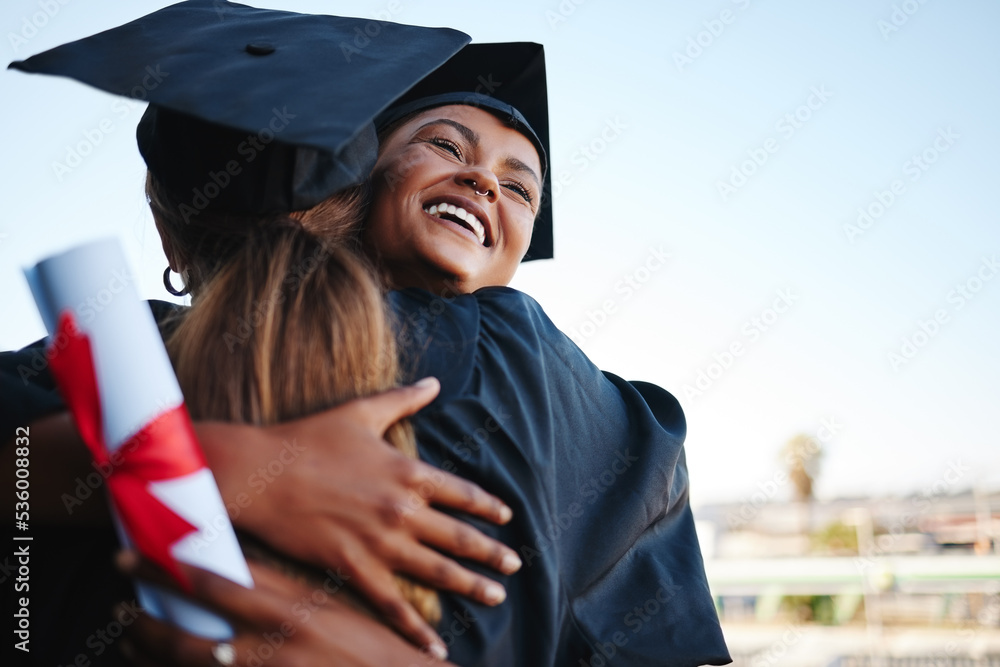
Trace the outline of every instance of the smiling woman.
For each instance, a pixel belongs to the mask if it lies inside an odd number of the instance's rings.
[[[366,244],[390,285],[420,286],[437,294],[447,288],[464,294],[485,286],[508,284],[528,249],[541,195],[541,158],[529,139],[491,113],[472,106],[450,105],[423,111],[394,126],[386,135],[372,177],[374,199],[365,234]]]
[[[551,321],[536,301],[505,286],[524,257],[551,256],[542,47],[538,45],[500,44],[489,50],[505,64],[519,50],[532,77],[524,116],[510,100],[479,94],[484,78],[442,76],[441,89],[384,105],[382,150],[365,152],[366,131],[375,132],[371,117],[347,135],[373,175],[373,205],[364,239],[395,291],[381,292],[353,244],[354,218],[366,213],[362,201],[344,198],[358,181],[330,182],[343,162],[343,142],[324,135],[333,112],[318,99],[302,100],[297,138],[258,156],[237,190],[231,185],[191,222],[175,214],[206,173],[219,173],[212,148],[254,126],[253,118],[205,117],[217,99],[210,70],[197,64],[177,91],[189,106],[170,111],[153,104],[140,127],[140,147],[152,175],[151,202],[173,268],[190,276],[193,301],[169,336],[178,370],[193,395],[205,389],[205,403],[226,397],[229,406],[200,416],[245,420],[249,425],[215,424],[216,438],[203,438],[225,499],[239,494],[250,471],[275,452],[258,444],[266,435],[309,444],[301,465],[290,464],[241,515],[242,525],[274,549],[324,568],[343,568],[347,578],[386,619],[440,658],[447,647],[458,664],[481,667],[602,664],[613,656],[617,665],[719,665],[729,661],[704,573],[688,499],[684,416],[674,396],[657,387],[603,373]],[[314,50],[307,49],[289,71],[262,77],[257,54],[234,29],[241,24],[253,35],[274,23],[291,23],[283,13],[198,0],[146,17],[140,23],[180,15],[160,32],[127,25],[49,54],[54,74],[80,62],[73,49],[131,52],[139,63],[150,44],[186,61],[177,38],[205,39],[192,25],[207,25],[253,85],[301,88],[299,79],[316,79]],[[386,463],[384,444],[355,436],[374,430],[379,441],[398,416],[373,427],[356,400],[310,417],[309,413],[379,388],[360,382],[373,368],[398,359],[382,324],[397,324],[399,366],[408,377],[439,377],[440,396],[412,418],[420,457],[435,470]],[[235,614],[237,636],[222,645],[178,634],[165,629],[137,635],[150,662],[234,664],[264,637],[288,636],[280,661],[308,650],[318,664],[373,664],[368,649],[349,663],[318,650],[305,624],[292,637],[264,591],[254,591],[255,613]],[[443,620],[438,638],[387,577],[396,570],[439,590]],[[447,61],[474,74],[490,67],[472,47]],[[269,112],[273,102],[253,96],[237,115]],[[483,488],[507,500],[507,511],[486,512]],[[432,499],[462,514],[462,520],[422,511]],[[360,315],[347,308],[364,283],[370,298]],[[225,334],[247,322],[259,322],[230,347]],[[278,53],[302,44],[296,34],[274,39]],[[338,372],[349,390],[320,391]],[[314,129],[331,144],[316,160]],[[232,13],[228,23],[204,20],[219,9]],[[457,488],[445,473],[459,474],[475,483]],[[393,489],[396,476],[410,480],[409,495]],[[196,131],[201,139],[182,151],[176,147]],[[115,40],[123,34],[139,42],[124,50]],[[470,502],[442,502],[438,489]],[[481,575],[491,567],[503,574],[499,583]],[[442,551],[469,560],[465,567],[446,559]],[[367,509],[373,496],[382,511],[374,518]],[[315,27],[309,18],[295,17],[307,33]],[[445,300],[422,288],[453,291]],[[380,386],[394,382],[390,371],[377,379]],[[225,602],[207,595],[202,601],[225,608]],[[440,71],[410,75],[424,82]],[[514,87],[519,76],[497,75]],[[343,279],[350,266],[359,280]],[[227,100],[220,116],[235,111]],[[323,193],[300,188],[320,184]]]

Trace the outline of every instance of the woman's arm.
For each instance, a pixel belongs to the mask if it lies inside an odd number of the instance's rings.
[[[193,585],[195,600],[224,615],[234,624],[235,635],[230,642],[235,654],[235,665],[263,664],[272,667],[291,665],[302,667],[335,665],[347,667],[403,667],[443,665],[432,653],[414,648],[381,624],[342,604],[322,588],[310,588],[264,566],[250,563],[256,588],[248,589],[202,569],[180,565]],[[179,667],[218,667],[219,663],[211,653],[217,642],[196,637],[142,613],[128,628],[122,650],[133,664],[142,666]],[[172,583],[149,562],[140,560],[135,552],[121,552],[117,560],[124,573],[171,587]],[[443,659],[447,654],[442,643],[434,652]]]
[[[381,438],[388,425],[428,404],[438,392],[435,380],[425,384],[399,388],[368,399],[359,399],[297,421],[266,428],[211,422],[195,424],[196,431],[235,525],[256,535],[281,552],[335,571],[368,599],[403,635],[422,646],[438,639],[435,633],[401,595],[391,575],[397,573],[410,576],[443,590],[452,591],[495,605],[505,597],[502,586],[467,569],[431,547],[455,557],[472,558],[508,574],[521,566],[515,552],[466,524],[435,510],[431,505],[445,506],[503,524],[511,517],[510,508],[475,485],[419,461],[407,459]],[[103,494],[86,483],[100,480],[67,413],[38,420],[30,426],[32,459],[32,517],[50,523],[73,521],[108,522],[108,510]],[[3,474],[13,475],[14,446],[4,446]]]
[[[259,536],[276,549],[310,563],[332,568],[365,596],[390,623],[421,647],[438,637],[400,593],[391,576],[395,573],[405,574],[441,590],[455,592],[489,605],[499,604],[507,595],[500,584],[465,568],[430,547],[486,564],[508,575],[520,568],[521,562],[515,551],[464,523],[435,510],[430,504],[445,506],[503,524],[511,518],[511,509],[476,485],[421,462],[406,458],[381,438],[389,425],[419,410],[436,396],[439,385],[434,381],[391,390],[373,398],[355,400],[310,417],[264,429],[218,423],[200,424],[197,431],[212,469],[226,473],[217,479],[235,524]]]

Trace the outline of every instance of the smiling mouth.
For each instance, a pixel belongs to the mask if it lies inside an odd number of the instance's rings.
[[[474,214],[452,204],[444,203],[427,205],[423,208],[424,212],[440,219],[448,221],[470,230],[477,238],[482,246],[487,246],[485,227]]]

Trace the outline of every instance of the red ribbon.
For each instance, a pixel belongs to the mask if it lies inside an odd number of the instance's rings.
[[[173,479],[207,467],[187,412],[183,404],[159,415],[135,434],[110,456],[104,439],[101,408],[90,341],[77,327],[71,313],[65,311],[60,317],[56,338],[61,344],[50,348],[49,354],[51,369],[83,439],[96,462],[104,469],[112,470],[107,480],[112,499],[126,531],[140,552],[168,572],[189,592],[192,588],[169,551],[172,545],[197,528],[178,515],[149,492],[147,484],[153,481]]]

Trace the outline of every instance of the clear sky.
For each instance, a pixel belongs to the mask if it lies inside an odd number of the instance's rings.
[[[254,5],[457,27],[480,41],[535,41],[545,44],[548,66],[557,259],[523,266],[513,285],[533,295],[603,369],[662,385],[679,397],[688,416],[688,454],[695,504],[747,498],[783,468],[777,451],[800,431],[826,440],[818,496],[921,491],[949,479],[948,490],[1000,487],[1000,217],[997,212],[1000,174],[1000,3],[983,0],[620,2],[589,0],[458,2],[288,0]],[[0,218],[0,279],[3,285],[0,349],[16,348],[44,334],[20,268],[74,244],[110,234],[121,239],[136,268],[141,293],[148,298],[168,298],[160,282],[165,260],[142,194],[144,170],[133,136],[143,108],[68,80],[5,71],[0,76],[3,155],[0,165],[6,211]],[[169,3],[147,0],[5,0],[0,11],[4,53],[10,61],[125,22]]]

